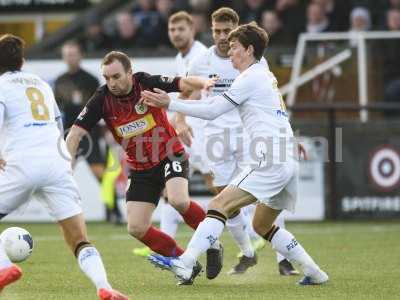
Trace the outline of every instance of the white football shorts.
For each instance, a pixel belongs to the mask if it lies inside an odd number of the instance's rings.
[[[294,212],[297,199],[298,175],[299,166],[297,161],[291,159],[286,162],[278,164],[273,164],[267,165],[260,162],[259,166],[249,165],[229,183],[253,195],[260,202],[276,210],[283,210],[285,209],[291,212]]]
[[[29,201],[34,197],[42,203],[48,210],[50,215],[58,221],[63,220],[76,215],[82,213],[80,196],[77,185],[73,177],[70,162],[59,157],[49,158],[24,158],[18,160],[8,161],[4,171],[0,171],[0,214],[8,214]]]

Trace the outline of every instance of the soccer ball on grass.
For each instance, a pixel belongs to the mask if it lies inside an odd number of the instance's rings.
[[[25,260],[32,254],[33,248],[33,240],[31,235],[28,231],[23,228],[17,227],[10,227],[3,231],[0,236],[0,240],[9,258],[13,262],[21,262]]]

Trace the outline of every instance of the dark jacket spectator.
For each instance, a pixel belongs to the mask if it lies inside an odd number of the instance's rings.
[[[307,16],[306,14],[307,19],[306,28],[306,32],[313,33],[318,33],[332,31],[332,27],[330,25],[329,20],[322,5],[316,3],[312,3],[308,5],[307,10]]]
[[[166,24],[160,12],[157,11],[154,5],[154,1],[148,0],[139,0],[135,6],[132,11],[134,21],[138,27],[137,44],[143,47],[153,47],[167,42],[168,38],[166,34]]]
[[[55,82],[55,96],[63,115],[64,128],[67,130],[71,127],[87,102],[95,92],[99,85],[98,79],[81,68],[82,52],[80,46],[77,42],[66,42],[62,47],[62,57],[67,66],[67,72],[59,76]],[[100,180],[104,171],[105,153],[101,148],[100,144],[103,137],[103,129],[99,126],[97,126],[90,132],[91,144],[87,138],[80,143],[80,151],[86,158],[95,176]]]
[[[280,45],[295,44],[295,38],[290,32],[286,31],[281,20],[276,12],[272,10],[265,10],[262,15],[260,25],[264,29],[268,32],[270,38],[270,42],[272,46]]]
[[[272,1],[256,0],[245,0],[243,6],[239,9],[240,23],[248,23],[252,21],[256,21],[258,24],[260,21],[262,12],[266,9],[271,8],[272,4]]]
[[[329,21],[330,27],[330,31],[347,31],[349,27],[349,16],[351,8],[351,3],[347,0],[313,0],[313,3],[321,4]]]
[[[283,25],[285,33],[290,34],[295,40],[301,31],[302,32],[305,26],[306,20],[306,7],[304,1],[296,0],[276,0],[276,1],[273,7],[280,19]]]
[[[104,32],[104,28],[102,22],[97,17],[93,16],[89,17],[86,23],[84,35],[80,38],[80,43],[85,52],[106,51],[112,48],[111,40],[108,35]]]

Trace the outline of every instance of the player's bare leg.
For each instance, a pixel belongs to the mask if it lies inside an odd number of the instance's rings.
[[[83,214],[79,214],[72,217],[62,220],[58,222],[60,226],[67,244],[77,258],[79,266],[85,274],[93,283],[96,287],[99,299],[104,300],[128,300],[128,297],[113,289],[112,288],[108,281],[105,269],[100,255],[96,248],[88,241],[86,226],[84,219]]]
[[[200,224],[192,238],[185,253],[178,258],[174,259],[153,255],[149,258],[152,263],[162,268],[170,270],[179,278],[182,280],[186,280],[192,276],[194,267],[199,256],[216,243],[223,231],[227,217],[242,206],[255,202],[255,199],[249,194],[235,187],[230,186],[225,189],[210,202],[206,219],[202,222]]]
[[[154,203],[134,201],[127,201],[127,215],[128,223],[127,227],[129,234],[136,238],[147,246],[153,251],[166,256],[179,256],[183,251],[177,244],[175,240],[163,232],[152,225],[151,221],[151,217],[155,208]]]
[[[169,203],[180,213],[186,224],[190,226],[191,228],[196,229],[201,221],[205,219],[205,213],[201,206],[189,198],[188,185],[188,179],[181,177],[175,177],[170,179],[166,183],[166,189]]]
[[[253,195],[234,186],[228,186],[210,202],[206,219],[199,226],[192,238],[185,252],[179,258],[167,260],[163,257],[152,257],[152,263],[170,270],[177,276],[181,278],[186,278],[192,273],[193,267],[198,257],[208,249],[219,238],[223,231],[227,217],[240,208],[253,203],[257,200]],[[271,208],[263,204],[258,204],[253,221],[253,225],[257,233],[262,236],[267,240],[271,242],[272,247],[290,260],[299,264],[303,271],[305,276],[299,283],[303,285],[322,284],[328,281],[328,276],[316,264],[299,243],[295,239],[291,233],[274,225],[273,224],[280,211]]]
[[[249,236],[246,230],[243,230],[247,225],[246,221],[243,214],[241,210],[236,210],[228,219],[226,223],[228,229],[235,241],[239,247],[241,254],[239,258],[239,262],[234,266],[231,269],[228,273],[230,275],[242,274],[246,272],[248,268],[257,265],[257,256],[253,247]],[[215,251],[213,248],[207,249],[207,269],[213,269],[213,262],[208,259],[210,252]],[[224,186],[219,186],[214,189],[219,193],[226,187]],[[215,278],[218,274],[212,277]]]

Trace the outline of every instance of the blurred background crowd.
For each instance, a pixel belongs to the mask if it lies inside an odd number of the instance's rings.
[[[380,1],[366,0],[254,0],[234,1],[218,0],[220,1],[202,0],[138,0],[128,4],[123,10],[108,18],[102,20],[93,13],[86,21],[86,28],[79,38],[83,48],[88,52],[115,48],[128,49],[132,48],[163,47],[171,47],[168,37],[167,21],[169,16],[176,11],[185,10],[192,14],[194,21],[197,39],[208,45],[212,43],[209,17],[213,11],[222,6],[229,6],[239,12],[241,24],[255,20],[270,33],[272,46],[286,45],[295,45],[299,34],[303,32],[326,32],[384,30],[400,30],[400,0],[384,0]]]

